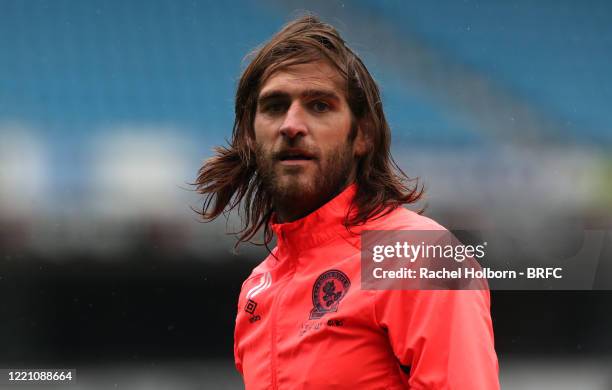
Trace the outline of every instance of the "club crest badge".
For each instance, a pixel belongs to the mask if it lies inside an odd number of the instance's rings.
[[[340,302],[348,292],[351,283],[346,274],[338,270],[329,270],[320,275],[314,283],[312,293],[313,308],[310,313],[310,319],[318,319],[322,317],[327,313],[336,312]]]

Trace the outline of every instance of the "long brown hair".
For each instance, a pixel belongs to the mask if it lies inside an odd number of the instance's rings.
[[[242,204],[242,212],[238,209],[244,226],[238,233],[238,244],[249,241],[264,227],[264,243],[267,247],[273,236],[268,223],[273,211],[272,199],[263,186],[258,172],[253,147],[254,131],[253,126],[260,88],[274,71],[293,65],[323,60],[329,62],[346,82],[346,97],[354,118],[368,143],[368,150],[358,163],[356,180],[357,192],[343,224],[348,228],[361,224],[370,218],[383,216],[401,205],[416,202],[423,194],[423,187],[419,189],[417,180],[408,178],[395,162],[390,153],[390,129],[385,117],[378,87],[363,63],[348,47],[335,28],[311,15],[306,15],[287,24],[266,43],[251,54],[252,60],[243,73],[238,84],[235,101],[235,118],[231,142],[227,147],[220,146],[215,148],[215,155],[206,161],[200,169],[195,183],[196,191],[205,196],[202,211],[198,212],[205,221],[210,221]]]

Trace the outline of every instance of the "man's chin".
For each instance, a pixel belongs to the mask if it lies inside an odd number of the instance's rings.
[[[275,195],[279,200],[300,199],[308,198],[316,193],[316,188],[310,180],[302,178],[291,177],[289,178],[285,177],[280,179],[275,186]]]

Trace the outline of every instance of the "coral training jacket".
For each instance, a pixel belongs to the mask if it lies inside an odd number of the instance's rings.
[[[236,367],[243,377],[247,390],[268,389],[417,389],[499,390],[497,357],[495,353],[488,290],[422,290],[360,290],[360,236],[348,232],[342,223],[356,190],[354,183],[318,210],[295,222],[271,225],[277,237],[277,248],[252,273],[243,284],[239,298],[236,322],[234,350]],[[352,229],[354,233],[363,230],[436,230],[444,228],[431,220],[401,207],[384,216]]]

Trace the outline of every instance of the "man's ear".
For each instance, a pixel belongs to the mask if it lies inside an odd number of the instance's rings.
[[[363,129],[362,125],[358,125],[356,138],[354,140],[353,145],[354,155],[357,157],[361,157],[367,153],[368,147],[368,139]]]

